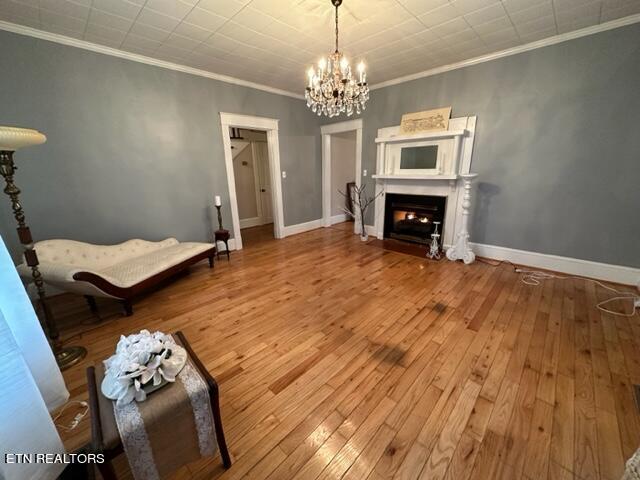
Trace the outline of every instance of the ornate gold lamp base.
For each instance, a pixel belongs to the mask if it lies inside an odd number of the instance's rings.
[[[84,347],[78,346],[72,346],[70,347],[62,348],[58,350],[54,350],[56,361],[60,369],[64,370],[78,363],[87,356],[87,351]]]
[[[21,243],[24,249],[24,255],[25,263],[30,267],[38,295],[44,319],[41,323],[49,341],[59,367],[63,370],[76,364],[86,357],[88,350],[79,346],[63,347],[55,320],[47,303],[43,279],[38,267],[39,263],[30,230],[26,224],[25,215],[19,199],[20,192],[13,179],[16,169],[13,159],[13,154],[16,149],[26,146],[41,144],[46,140],[45,136],[38,132],[33,130],[10,127],[0,127],[0,175],[5,179],[5,186],[4,191],[10,199],[13,212],[18,225],[17,231]]]

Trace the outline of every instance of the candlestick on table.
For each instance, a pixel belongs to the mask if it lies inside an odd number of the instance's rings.
[[[219,226],[219,230],[223,230],[222,221],[221,209],[221,205],[215,205],[215,207],[217,210],[217,215]]]

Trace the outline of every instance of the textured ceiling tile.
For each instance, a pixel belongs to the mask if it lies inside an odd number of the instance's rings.
[[[95,9],[91,10],[88,21],[91,23],[124,31],[128,31],[133,24],[133,20],[131,19],[111,14]]]
[[[207,30],[214,31],[218,29],[228,21],[226,18],[203,9],[196,7],[183,19],[183,21]]]
[[[124,0],[93,0],[93,8],[109,13],[130,19],[134,19],[139,14],[141,9],[140,5]]]
[[[464,15],[464,19],[472,26],[482,24],[506,16],[506,11],[501,3],[495,3],[490,6],[480,9],[468,14]]]
[[[149,9],[143,9],[140,13],[136,20],[138,22],[157,28],[164,30],[172,31],[180,22],[180,20],[159,13]]]
[[[60,14],[86,20],[89,14],[90,8],[84,5],[65,0],[40,0],[40,8]]]
[[[518,34],[514,28],[510,28],[504,30],[492,32],[487,34],[481,35],[482,40],[488,45],[490,45],[507,42],[508,41],[515,41],[519,40]]]
[[[9,7],[10,4],[16,4],[25,6],[38,9],[40,6],[40,0],[3,0],[0,4],[3,8],[2,10],[5,11],[5,9]],[[83,4],[79,1],[75,3]],[[83,0],[86,2],[87,0]]]
[[[123,42],[123,47],[133,47],[146,50],[144,51],[152,51],[158,48],[161,44],[161,42],[142,37],[129,33],[126,37]]]
[[[611,7],[609,8],[603,5],[603,10],[601,14],[601,22],[609,21],[626,16],[640,13],[640,1],[636,4],[632,4],[624,6],[616,7]]]
[[[145,9],[150,9],[167,16],[179,19],[181,19],[193,9],[193,5],[177,0],[147,0],[144,6]]]
[[[444,37],[467,29],[469,26],[464,20],[463,18],[459,17],[444,23],[432,28],[432,32],[439,36]]]
[[[525,35],[532,34],[532,33],[544,30],[549,30],[556,27],[555,17],[552,15],[549,16],[536,18],[536,19],[529,22],[522,23],[516,24],[516,29],[520,35]]]
[[[551,0],[502,0],[503,5],[509,14],[523,10],[529,9],[538,4],[542,3],[551,2]]]
[[[233,17],[233,21],[246,27],[258,31],[262,31],[275,22],[274,18],[248,6],[244,8]]]
[[[85,39],[89,41],[89,37],[101,38],[109,41],[108,46],[113,46],[113,43],[117,43],[119,45],[124,39],[127,33],[127,32],[96,24],[88,23],[86,27],[85,34]]]
[[[597,6],[601,6],[601,0],[555,0],[553,2],[556,12],[570,10],[575,9],[589,5],[591,6],[595,5]]]
[[[580,19],[575,19],[569,22],[565,23],[558,23],[557,29],[560,34],[584,28],[589,27],[595,25],[599,23],[599,16],[592,17],[584,17]]]
[[[39,23],[39,7],[36,3],[35,7],[30,5],[12,2],[8,0],[3,0],[5,1],[0,2],[0,16],[9,16],[26,18],[32,20],[37,20]]]
[[[147,38],[148,39],[161,42],[165,40],[169,36],[171,32],[153,27],[144,24],[138,23],[134,23],[128,33]]]
[[[189,51],[191,51],[202,42],[196,40],[173,33],[162,43],[165,45],[176,47]]]
[[[233,17],[249,3],[248,0],[239,1],[237,0],[200,0],[197,4],[199,8],[207,10],[219,15],[229,18]]]
[[[190,24],[186,22],[181,22],[173,32],[177,34],[201,42],[205,40],[210,37],[213,33],[213,31],[202,28],[195,25]]]
[[[523,23],[531,21],[537,18],[553,15],[554,13],[552,2],[550,0],[532,6],[532,7],[520,10],[515,12],[511,12],[509,15],[514,24]]]
[[[421,15],[438,7],[448,4],[448,0],[398,0],[408,11],[417,16]]]
[[[67,31],[76,33],[78,32],[83,33],[86,24],[86,20],[55,13],[45,10],[40,10],[40,17],[42,25],[48,27],[55,27],[59,31],[62,29]]]
[[[527,34],[520,33],[520,38],[523,43],[528,43],[537,41],[546,38],[557,35],[557,30],[555,26],[542,30],[535,31]]]
[[[418,18],[425,26],[430,27],[434,27],[441,24],[459,17],[460,14],[453,5],[447,4],[430,11],[424,14],[419,16]]]
[[[490,34],[490,33],[507,29],[514,27],[509,17],[505,16],[483,24],[473,26],[474,31],[480,35]]]
[[[462,14],[470,13],[487,7],[496,3],[499,3],[498,0],[451,0],[451,4]]]
[[[241,43],[237,41],[219,33],[217,33],[205,41],[206,44],[218,49],[223,50],[229,52],[233,52]]]
[[[470,28],[467,29],[442,38],[450,45],[450,49],[454,45],[458,46],[460,43],[479,42],[480,38],[478,34]]]

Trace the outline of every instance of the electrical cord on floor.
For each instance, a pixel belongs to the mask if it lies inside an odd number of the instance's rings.
[[[565,276],[543,271],[524,269],[507,260],[500,260],[495,262],[484,259],[477,259],[481,262],[492,266],[497,267],[504,263],[511,265],[514,269],[514,272],[522,274],[521,280],[524,284],[535,286],[540,285],[544,280],[553,279],[565,280],[570,279],[577,279],[591,282],[617,295],[597,303],[595,307],[602,311],[616,316],[631,317],[635,315],[637,309],[640,310],[640,295],[628,292],[619,291],[597,280],[578,276]],[[614,301],[623,301],[630,300],[630,308],[623,312],[618,312],[604,307]]]
[[[87,402],[83,401],[71,401],[66,403],[58,413],[53,419],[54,424],[59,428],[65,431],[70,431],[75,429],[79,425],[83,418],[87,415],[89,411],[89,407]],[[55,422],[62,416],[67,407],[74,404],[78,404],[85,409],[81,412],[77,413],[69,425],[63,425]]]

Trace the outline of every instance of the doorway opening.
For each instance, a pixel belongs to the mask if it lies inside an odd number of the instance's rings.
[[[273,203],[269,165],[267,138],[266,131],[251,129],[245,129],[230,127],[230,135],[236,193],[240,226],[245,245],[253,244],[259,240],[273,238]]]
[[[240,250],[243,246],[243,234],[249,239],[253,237],[254,229],[258,229],[259,237],[264,238],[266,233],[271,238],[284,238],[284,228],[278,133],[278,120],[237,114],[221,113],[221,124],[233,227],[233,247]]]
[[[350,216],[345,214],[343,207],[348,207],[348,200],[340,192],[348,196],[350,185],[361,186],[362,120],[358,119],[321,126],[322,142],[322,164],[323,174],[322,178],[323,206],[323,225],[327,227],[350,220]],[[359,233],[361,228],[359,218],[356,218],[354,224],[354,233]]]

